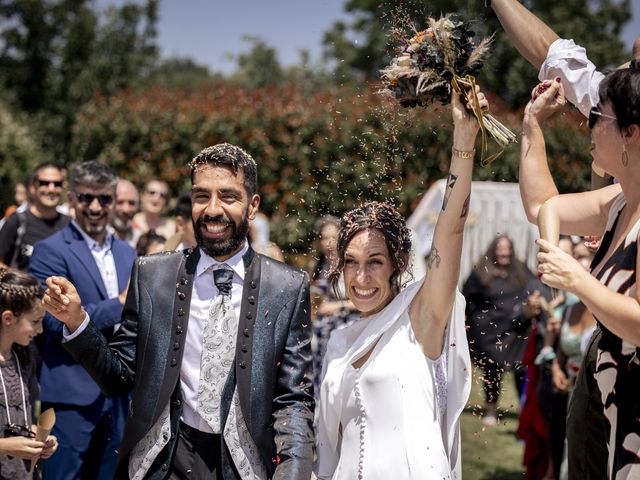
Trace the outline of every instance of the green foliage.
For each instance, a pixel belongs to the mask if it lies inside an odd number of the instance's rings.
[[[275,49],[258,37],[249,35],[243,35],[243,41],[249,43],[250,47],[249,51],[238,55],[235,58],[238,67],[231,79],[248,88],[258,88],[281,83],[283,79],[283,72]]]
[[[487,61],[480,76],[480,81],[485,89],[499,94],[503,100],[514,106],[525,104],[532,87],[537,81],[537,73],[518,53],[510,43],[491,9],[484,7],[482,0],[433,0],[427,3],[417,0],[393,0],[382,2],[372,0],[347,0],[345,10],[353,15],[353,19],[349,24],[339,20],[324,36],[325,56],[335,61],[336,78],[340,81],[360,81],[364,78],[377,78],[379,70],[388,64],[395,53],[388,34],[399,15],[409,16],[415,23],[416,31],[425,28],[424,20],[429,16],[437,18],[442,14],[457,12],[467,19],[473,21],[476,32],[484,37],[497,33]],[[598,66],[602,68],[618,65],[630,57],[620,38],[620,32],[631,17],[630,0],[615,2],[608,0],[570,0],[560,3],[554,0],[523,0],[524,4],[549,25],[562,37],[573,39],[588,50],[589,58]]]
[[[447,174],[450,155],[452,129],[449,111],[438,108],[406,110],[370,91],[336,88],[311,92],[295,83],[250,90],[230,83],[218,82],[189,90],[153,88],[145,92],[128,91],[110,98],[97,98],[83,109],[74,128],[72,155],[78,160],[97,158],[108,162],[124,176],[141,185],[150,177],[160,177],[167,181],[175,194],[188,189],[189,179],[186,163],[203,147],[222,142],[229,142],[242,146],[258,161],[262,210],[273,217],[274,240],[286,250],[300,253],[308,248],[315,218],[326,213],[340,214],[364,200],[390,200],[406,215],[410,214],[430,184]],[[558,117],[549,122],[549,152],[560,189],[567,192],[587,188],[589,171],[588,134],[575,113],[568,113],[569,118]],[[516,181],[518,148],[514,146],[488,168],[476,168],[476,179]],[[495,106],[496,116],[518,131],[522,113]]]
[[[6,207],[13,203],[13,186],[31,172],[33,168],[43,160],[44,156],[28,128],[19,120],[12,115],[4,105],[0,104],[0,186],[0,205],[3,212]]]
[[[99,22],[99,13],[92,9],[93,2],[89,0],[0,0],[0,17],[3,21],[0,31],[0,91],[7,92],[4,97],[12,109],[30,113],[34,131],[38,131],[41,143],[57,159],[66,161],[73,123],[78,109],[98,91],[108,95],[133,84],[145,76],[156,62],[155,30],[158,0],[147,0],[141,4],[126,2],[121,6],[108,8],[105,22]]]
[[[147,79],[150,84],[159,85],[171,88],[173,87],[190,88],[196,87],[206,82],[213,80],[217,76],[211,74],[206,66],[198,64],[190,58],[182,57],[174,57],[162,61],[152,70]]]

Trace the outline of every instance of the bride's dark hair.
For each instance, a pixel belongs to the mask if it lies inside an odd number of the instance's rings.
[[[346,249],[351,240],[358,232],[369,229],[375,229],[383,235],[389,252],[389,257],[393,267],[393,271],[390,281],[394,295],[398,293],[402,286],[401,278],[403,273],[408,270],[411,248],[410,231],[407,227],[403,218],[395,208],[388,203],[376,202],[368,202],[346,213],[341,220],[337,243],[337,261],[332,267],[328,276],[332,288],[336,291],[339,279],[344,267],[344,257]]]

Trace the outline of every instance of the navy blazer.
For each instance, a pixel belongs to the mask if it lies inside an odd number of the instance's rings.
[[[65,277],[74,284],[82,301],[83,306],[95,326],[110,336],[114,325],[120,322],[122,306],[117,298],[109,299],[100,273],[86,241],[76,226],[71,223],[60,231],[35,245],[29,268],[30,272],[44,284],[46,278],[53,275]],[[98,386],[87,373],[62,347],[59,340],[62,323],[47,313],[44,319],[44,331],[45,339],[40,384],[41,390],[40,399],[46,402],[76,405],[91,405],[101,393]],[[117,272],[119,292],[127,287],[132,266],[136,257],[135,251],[125,242],[112,237],[111,246]]]

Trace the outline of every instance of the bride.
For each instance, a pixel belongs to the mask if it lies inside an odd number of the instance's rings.
[[[387,203],[370,202],[347,213],[341,222],[337,246],[337,261],[329,276],[334,289],[342,274],[347,295],[361,315],[361,319],[350,326],[332,333],[325,356],[318,412],[318,425],[316,474],[320,480],[387,479],[459,479],[461,475],[459,417],[469,395],[471,369],[464,325],[465,300],[457,290],[464,225],[469,208],[475,140],[478,129],[477,120],[468,114],[457,94],[452,93],[454,130],[451,164],[442,209],[436,224],[426,277],[402,289],[401,278],[409,263],[411,244],[409,231],[399,213]],[[476,96],[481,107],[489,105],[479,90]]]

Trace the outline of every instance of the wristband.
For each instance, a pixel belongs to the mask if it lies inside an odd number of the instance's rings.
[[[475,149],[471,150],[472,151],[459,150],[454,147],[452,147],[452,156],[463,159],[473,159],[475,154]]]

